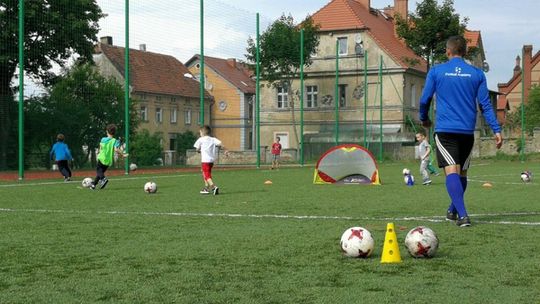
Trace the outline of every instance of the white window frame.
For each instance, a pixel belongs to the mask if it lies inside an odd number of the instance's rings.
[[[141,106],[140,109],[140,115],[141,119],[143,122],[147,122],[148,120],[148,107],[146,106]]]
[[[316,85],[307,85],[306,88],[306,102],[305,104],[307,108],[316,108],[318,105],[318,86]]]
[[[338,88],[338,92],[339,96],[338,95],[339,108],[343,108],[347,106],[347,89],[348,85],[346,84],[339,84]],[[342,92],[344,92],[344,96],[343,105],[342,102],[341,103]]]
[[[185,125],[191,125],[192,117],[192,113],[191,109],[186,109],[184,113],[184,119]]]
[[[155,114],[155,118],[157,123],[162,123],[163,121],[163,109],[159,107],[156,107]]]
[[[276,94],[277,102],[277,108],[280,109],[284,109],[289,107],[288,94],[288,88],[284,86],[279,86],[281,87],[277,87],[276,90],[277,96]]]
[[[170,115],[170,123],[172,124],[176,124],[177,122],[177,108],[171,108]]]
[[[340,56],[347,55],[348,55],[348,37],[339,37],[337,38],[338,44],[338,53]],[[344,46],[343,44],[344,41]]]
[[[413,83],[411,85],[411,107],[415,108],[416,106],[417,93],[416,89],[416,85],[417,84]]]

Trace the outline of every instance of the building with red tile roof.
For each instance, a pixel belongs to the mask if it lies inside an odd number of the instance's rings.
[[[369,0],[332,0],[311,16],[314,23],[319,26],[320,43],[316,54],[312,56],[312,65],[305,67],[304,124],[305,134],[321,134],[328,133],[331,138],[335,123],[335,106],[338,99],[338,114],[340,132],[344,137],[348,133],[357,138],[362,138],[363,126],[365,116],[369,136],[379,136],[370,130],[379,130],[380,122],[379,114],[382,112],[382,126],[384,134],[404,132],[408,118],[417,119],[418,102],[425,80],[427,69],[427,61],[415,54],[402,40],[397,37],[394,26],[394,15],[408,16],[408,0],[394,0],[394,6],[382,10],[372,9]],[[280,136],[283,147],[298,148],[294,133],[298,132],[298,120],[295,128],[291,123],[293,116],[290,105],[298,97],[299,79],[293,79],[292,89],[261,85],[261,145],[269,145],[275,136]],[[336,41],[339,59],[338,98],[335,92]],[[378,74],[380,65],[382,68],[381,81]],[[295,108],[297,112],[300,104],[295,101]],[[364,72],[368,82],[364,85]],[[383,96],[381,112],[381,91]],[[298,119],[298,113],[294,116]]]
[[[193,77],[188,69],[178,60],[172,56],[146,51],[146,46],[142,45],[140,49],[130,49],[129,53],[130,73],[130,86],[131,98],[135,103],[140,115],[141,122],[138,129],[147,129],[151,134],[158,132],[162,134],[162,146],[166,153],[165,162],[172,162],[175,158],[174,152],[177,148],[177,139],[178,134],[191,131],[198,135],[199,126],[198,122],[200,110],[200,95],[199,82]],[[120,84],[124,86],[125,68],[125,48],[112,45],[112,37],[103,37],[95,50],[94,60],[101,74],[105,76],[115,78]],[[209,123],[209,109],[213,97],[205,91],[205,123]]]
[[[205,85],[207,90],[213,95],[215,102],[211,107],[211,124],[214,135],[224,142],[224,144],[228,149],[240,151],[249,150],[253,149],[253,130],[254,126],[253,121],[253,104],[255,92],[255,82],[252,77],[252,73],[244,63],[239,62],[233,58],[225,59],[207,56],[204,57],[205,69]],[[188,68],[197,78],[200,74],[200,55],[195,55],[185,63]]]
[[[516,58],[516,61],[512,76],[507,83],[498,83],[498,90],[500,94],[497,103],[498,117],[502,117],[505,113],[505,109],[507,109],[511,112],[519,109],[523,100],[525,104],[527,104],[530,91],[533,85],[540,85],[540,50],[533,56],[533,45],[524,45],[522,51],[522,60],[519,54]]]

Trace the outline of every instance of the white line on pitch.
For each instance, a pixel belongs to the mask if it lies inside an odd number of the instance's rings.
[[[358,220],[381,221],[424,221],[440,223],[446,221],[444,216],[427,216],[405,217],[358,217],[336,216],[303,215],[269,214],[238,214],[216,213],[200,213],[178,212],[144,212],[122,211],[97,211],[93,212],[87,211],[68,210],[26,209],[18,209],[0,208],[0,212],[17,212],[40,213],[53,213],[76,214],[98,214],[121,215],[169,216],[190,217],[212,217],[235,218],[260,218],[283,219],[316,220]],[[527,216],[540,215],[540,212],[518,212],[514,213],[501,213],[479,214],[471,214],[472,217],[485,217],[508,216]],[[489,224],[512,225],[540,226],[540,222],[528,222],[520,221],[516,222],[510,221],[486,221],[478,220],[475,222]]]
[[[511,185],[523,185],[530,186],[535,184],[533,183],[515,182],[500,182],[496,181],[484,180],[468,179],[468,181],[475,182],[479,182],[484,183],[488,182],[496,184]]]
[[[192,173],[194,174],[171,175],[147,176],[125,177],[115,177],[109,178],[109,180],[120,181],[138,180],[142,179],[146,179],[150,180],[152,179],[171,178],[182,177],[197,176],[201,173]],[[79,181],[65,182],[61,181],[50,182],[28,183],[6,184],[0,185],[0,188],[18,187],[31,186],[54,185],[70,185],[76,184],[80,185]]]

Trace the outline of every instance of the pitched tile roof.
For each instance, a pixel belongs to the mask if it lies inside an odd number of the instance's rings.
[[[467,40],[467,46],[470,47],[481,47],[481,35],[480,31],[477,31],[465,30],[463,37]]]
[[[244,63],[238,62],[234,59],[225,59],[207,56],[204,56],[205,65],[211,68],[223,78],[228,81],[241,91],[242,93],[255,94],[256,84],[251,77],[253,73],[250,71]],[[200,60],[200,55],[195,55],[186,62],[186,66],[189,66],[195,62]]]
[[[359,30],[366,30],[381,48],[399,64],[403,67],[410,68],[425,72],[427,69],[427,62],[416,54],[395,36],[393,19],[378,10],[369,9],[359,2],[355,0],[333,0],[311,16],[314,22],[320,26],[320,31]],[[413,59],[419,63],[413,66],[407,59]]]
[[[129,50],[130,59],[130,84],[135,92],[140,92],[188,97],[199,98],[199,82],[192,78],[188,78],[183,75],[187,73],[191,74],[187,68],[178,60],[172,56],[156,53],[132,49]],[[101,43],[98,48],[112,63],[124,78],[125,73],[124,62],[124,54],[125,48]],[[211,98],[207,91],[204,98]]]

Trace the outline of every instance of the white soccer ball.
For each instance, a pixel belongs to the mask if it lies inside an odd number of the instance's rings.
[[[358,258],[367,258],[372,254],[374,246],[374,240],[370,232],[366,229],[362,227],[351,227],[342,234],[340,243],[343,254],[349,257]]]
[[[157,184],[155,182],[149,181],[151,182],[147,182],[144,186],[144,191],[147,193],[152,194],[157,192]]]
[[[88,188],[92,185],[93,181],[93,179],[89,177],[87,177],[82,180],[82,187],[87,188]]]
[[[520,175],[522,181],[526,183],[530,182],[532,178],[532,173],[529,171],[525,171],[521,173],[521,177]]]
[[[138,166],[134,163],[131,163],[129,166],[129,170],[132,171],[133,171],[137,170]]]
[[[405,175],[410,175],[410,170],[408,168],[404,168],[402,172],[404,176]]]
[[[427,227],[423,226],[419,226],[410,230],[406,236],[405,241],[405,245],[411,255],[416,258],[431,258],[436,254],[439,244],[438,238],[433,230]]]

